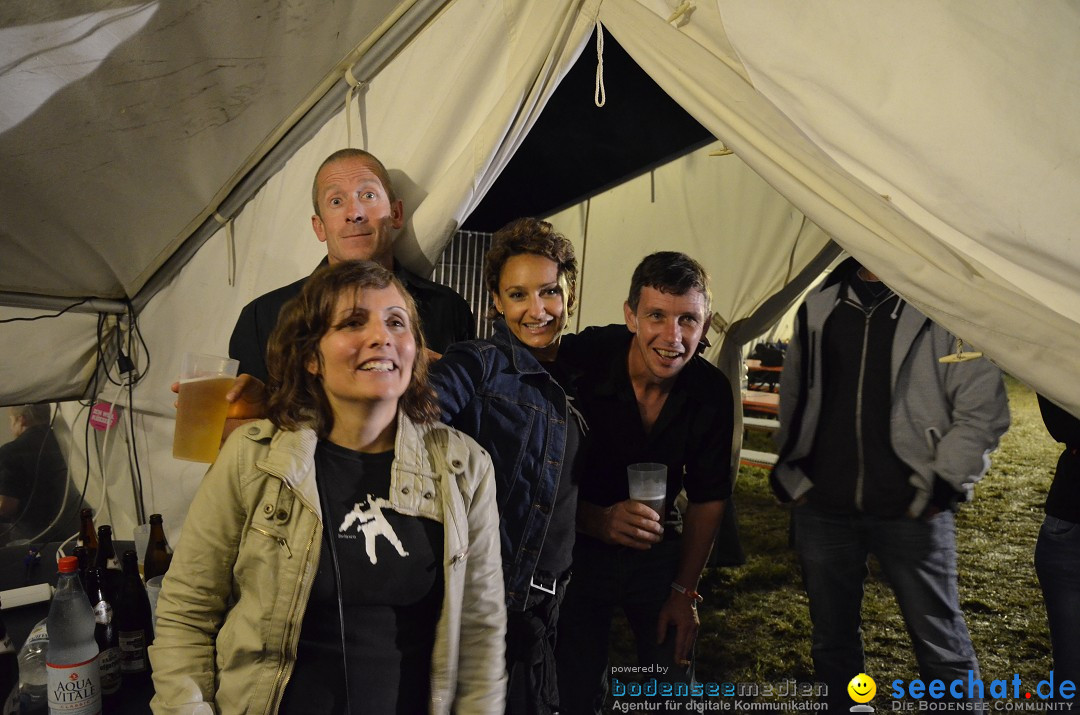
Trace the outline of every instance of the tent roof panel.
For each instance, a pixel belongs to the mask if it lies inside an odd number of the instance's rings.
[[[402,2],[395,0],[328,4],[313,0],[227,3],[97,2],[94,12],[66,12],[56,4],[25,1],[4,4],[0,25],[6,72],[0,74],[0,107],[18,107],[0,114],[0,152],[6,166],[0,181],[5,210],[0,215],[0,235],[6,259],[0,265],[0,290],[67,296],[131,297],[210,211],[215,198],[237,181],[276,129],[310,100],[310,95],[351,51],[381,25]],[[33,254],[49,256],[44,263]]]

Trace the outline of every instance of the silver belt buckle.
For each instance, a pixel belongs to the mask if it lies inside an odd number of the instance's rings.
[[[534,577],[530,577],[530,583],[531,587],[541,591],[550,595],[555,595],[555,584],[554,582],[550,588],[536,582]]]

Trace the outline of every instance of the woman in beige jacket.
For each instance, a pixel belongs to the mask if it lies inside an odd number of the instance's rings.
[[[372,263],[339,263],[314,273],[301,294],[284,308],[268,349],[272,375],[269,419],[245,425],[231,436],[196,494],[157,606],[157,637],[151,649],[156,694],[152,703],[155,713],[426,712],[499,713],[503,712],[505,611],[491,458],[471,439],[438,423],[434,395],[427,383],[427,361],[413,301],[391,273]]]

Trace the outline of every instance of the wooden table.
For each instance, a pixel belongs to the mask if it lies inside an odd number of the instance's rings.
[[[744,411],[763,413],[771,415],[778,415],[779,411],[779,394],[773,392],[769,392],[753,390],[748,390],[744,392],[742,402]]]

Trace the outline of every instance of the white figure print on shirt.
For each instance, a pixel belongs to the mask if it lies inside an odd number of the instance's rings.
[[[380,497],[376,498],[368,493],[367,498],[367,510],[362,502],[355,503],[353,509],[345,517],[339,529],[341,533],[348,531],[354,523],[358,522],[358,530],[364,535],[366,553],[372,565],[377,564],[376,545],[376,539],[380,534],[387,539],[394,547],[400,556],[404,557],[409,555],[384,514],[382,509],[391,505],[389,501]]]

